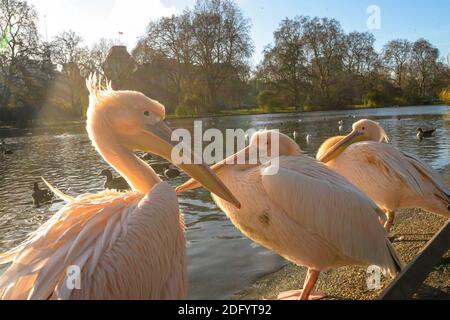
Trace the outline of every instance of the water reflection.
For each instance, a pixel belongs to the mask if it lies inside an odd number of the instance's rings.
[[[31,195],[33,183],[43,176],[69,195],[75,195],[102,190],[104,181],[96,175],[107,166],[91,146],[84,129],[80,127],[63,134],[6,138],[5,142],[14,154],[0,159],[0,253],[19,243],[63,205],[61,201],[39,208],[33,208]],[[450,107],[435,107],[362,110],[351,112],[322,112],[303,114],[294,114],[243,116],[204,119],[204,129],[212,127],[220,129],[278,129],[292,137],[296,131],[296,141],[307,154],[313,156],[319,146],[327,137],[339,134],[339,121],[344,119],[343,132],[350,132],[352,123],[358,119],[369,118],[380,122],[390,137],[393,145],[404,151],[417,155],[436,169],[441,169],[449,164],[450,160]],[[188,239],[190,298],[223,298],[251,283],[258,277],[281,266],[283,262],[279,257],[252,243],[241,235],[212,201],[208,192],[201,189],[183,194],[179,200],[181,209],[184,213],[188,230]],[[415,137],[416,127],[437,127],[436,137],[418,142]],[[148,162],[161,174],[167,163],[154,157]],[[193,120],[171,121],[171,126],[193,129]],[[183,174],[169,182],[175,187],[188,178]],[[306,138],[309,134],[309,144]]]

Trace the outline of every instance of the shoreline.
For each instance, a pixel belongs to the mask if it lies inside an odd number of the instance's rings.
[[[277,111],[272,112],[254,111],[259,109],[248,109],[250,112],[238,112],[243,109],[237,109],[237,112],[223,112],[225,113],[199,115],[195,116],[177,116],[173,114],[169,114],[166,116],[166,120],[192,120],[210,118],[220,118],[240,116],[265,115],[301,114],[308,114],[316,112],[328,112],[351,111],[379,109],[389,108],[398,109],[412,107],[421,107],[448,106],[444,103],[440,104],[422,105],[400,106],[380,106],[370,107],[360,106],[337,108],[312,110],[304,111],[292,109],[280,109]],[[28,133],[38,132],[45,133],[45,131],[62,129],[63,127],[67,132],[67,128],[75,128],[84,127],[87,121],[83,120],[63,120],[59,122],[39,122],[39,120],[34,120],[37,124],[33,126],[27,126],[21,127],[0,122],[0,137],[7,133],[14,135],[12,136],[25,135]]]
[[[406,263],[409,263],[445,223],[447,219],[443,217],[425,212],[419,209],[407,209],[398,211],[393,229],[393,233],[396,237],[394,245]],[[316,286],[315,290],[328,294],[326,299],[337,300],[376,300],[387,285],[392,281],[383,277],[380,290],[368,291],[366,285],[367,274],[365,267],[350,266],[322,272]],[[261,277],[252,285],[232,295],[230,300],[251,300],[274,299],[279,292],[302,288],[307,269],[289,263],[279,270]],[[439,264],[430,273],[415,295],[413,299],[450,299],[450,249],[441,259]],[[440,172],[446,183],[450,186],[450,165]]]

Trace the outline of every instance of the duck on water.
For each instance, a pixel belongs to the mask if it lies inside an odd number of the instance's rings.
[[[129,185],[126,180],[122,177],[115,178],[112,173],[110,169],[105,169],[97,176],[102,176],[106,177],[106,180],[104,186],[105,189],[123,191],[129,190],[131,189]]]
[[[41,204],[44,204],[50,202],[53,198],[53,193],[48,190],[49,189],[40,189],[39,185],[36,181],[33,186],[34,190],[34,191],[32,195],[34,204],[36,207],[40,207]]]

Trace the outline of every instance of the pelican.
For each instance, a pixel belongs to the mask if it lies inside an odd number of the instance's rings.
[[[331,138],[323,143],[318,152],[317,159],[324,162],[327,166],[345,177],[364,192],[377,203],[380,208],[384,209],[387,216],[385,227],[389,233],[395,218],[395,211],[400,208],[419,208],[448,217],[450,216],[450,192],[441,178],[436,172],[423,162],[411,155],[401,152],[393,146],[382,142],[388,138],[383,128],[376,122],[364,119],[354,123],[352,132],[345,137],[339,136]]]
[[[320,299],[324,295],[312,293],[320,271],[348,265],[377,265],[390,275],[394,275],[402,268],[403,263],[388,239],[388,234],[379,222],[378,217],[384,217],[383,212],[363,193],[344,178],[314,159],[303,154],[297,144],[290,137],[274,131],[255,133],[248,148],[211,167],[242,205],[240,210],[219,198],[213,195],[215,202],[227,215],[236,227],[252,240],[277,253],[295,264],[308,267],[308,272],[303,289],[282,293],[277,298],[282,299]],[[274,139],[279,141],[278,167],[270,162],[259,161],[254,164],[236,164],[238,159],[248,159],[252,151],[271,150]],[[191,179],[177,188],[177,193],[201,187],[196,181]]]
[[[176,193],[166,182],[162,182],[151,167],[133,153],[137,150],[159,155],[170,161],[172,147],[170,129],[164,124],[165,112],[163,105],[137,92],[112,90],[110,85],[102,87],[94,75],[86,81],[90,93],[87,124],[90,140],[105,161],[125,178],[134,191],[126,193],[111,191],[82,195],[74,199],[51,187],[53,191],[69,203],[16,248],[0,256],[0,264],[12,263],[0,278],[0,296],[4,299],[107,299],[178,299],[186,297],[187,285],[185,232],[183,218],[179,211]],[[207,166],[180,164],[180,168],[198,180],[213,192],[239,205],[230,193]],[[76,279],[72,278],[76,270],[80,271]]]

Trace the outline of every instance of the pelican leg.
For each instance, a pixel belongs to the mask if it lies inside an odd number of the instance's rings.
[[[326,295],[321,293],[311,293],[316,283],[320,273],[321,272],[316,270],[308,269],[307,275],[305,281],[303,290],[293,290],[280,293],[277,298],[279,300],[320,300],[326,297]]]
[[[395,216],[395,211],[392,211],[386,210],[387,221],[386,222],[384,226],[384,227],[388,233],[390,233],[392,226],[394,222]]]

